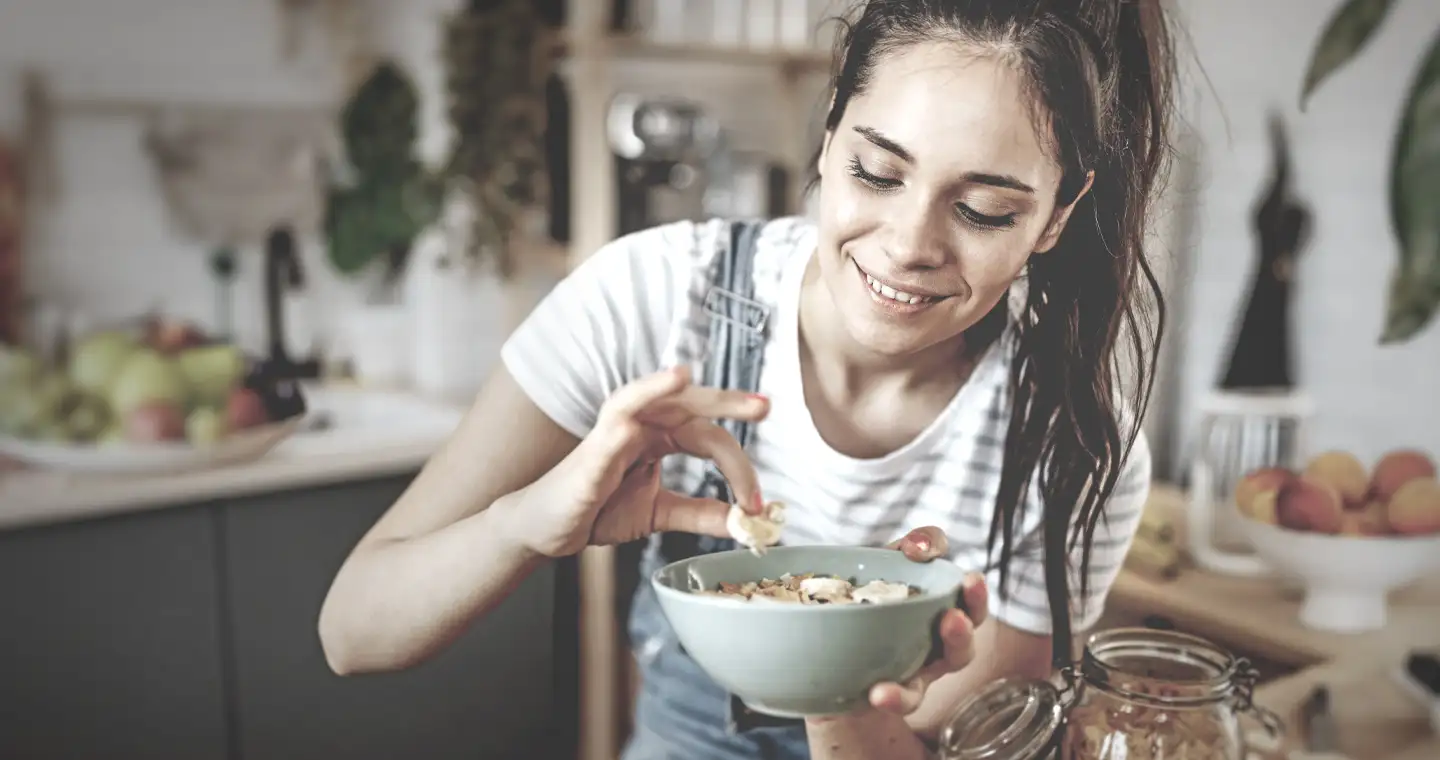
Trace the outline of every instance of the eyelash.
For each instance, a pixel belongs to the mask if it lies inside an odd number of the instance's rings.
[[[1015,226],[1016,214],[996,216],[982,214],[964,204],[957,204],[956,208],[965,223],[979,230],[986,231],[1009,228]],[[892,192],[903,184],[898,180],[878,176],[866,170],[857,157],[852,157],[849,162],[848,170],[851,176],[873,191],[880,193]]]

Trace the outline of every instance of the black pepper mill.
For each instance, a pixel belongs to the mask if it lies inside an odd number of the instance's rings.
[[[1270,124],[1274,169],[1271,185],[1254,212],[1253,223],[1259,241],[1259,257],[1247,303],[1221,385],[1225,390],[1291,389],[1294,384],[1292,369],[1291,306],[1297,258],[1311,231],[1311,213],[1292,193],[1289,147],[1282,118],[1272,113]]]

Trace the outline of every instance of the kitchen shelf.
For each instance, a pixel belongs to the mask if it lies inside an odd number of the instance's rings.
[[[828,71],[832,57],[830,52],[822,50],[754,49],[702,43],[665,43],[629,35],[611,35],[588,43],[596,48],[594,53],[617,61],[654,62],[692,62],[751,67],[766,66],[799,73],[821,72]],[[567,35],[562,35],[558,43],[561,55],[568,56],[578,51]]]

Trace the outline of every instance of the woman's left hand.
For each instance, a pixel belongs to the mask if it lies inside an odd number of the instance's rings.
[[[900,716],[908,715],[918,709],[928,686],[944,675],[960,670],[970,663],[974,655],[974,631],[987,617],[988,592],[982,574],[972,574],[966,577],[962,592],[965,610],[957,608],[946,612],[939,620],[938,642],[942,650],[933,654],[933,659],[920,672],[904,683],[885,682],[873,686],[869,694],[870,703],[877,710]],[[948,541],[942,529],[930,526],[916,529],[887,547],[901,551],[910,559],[917,562],[928,562],[948,556]]]

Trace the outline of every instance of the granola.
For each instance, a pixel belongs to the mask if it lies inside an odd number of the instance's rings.
[[[1071,757],[1104,760],[1224,760],[1241,757],[1239,738],[1232,725],[1213,709],[1169,709],[1143,705],[1097,693],[1072,709],[1069,718],[1068,743]],[[1124,687],[1142,693],[1151,693],[1152,689],[1141,683],[1127,683]],[[1157,693],[1164,695],[1164,687],[1158,687]]]
[[[919,594],[921,590],[906,584],[875,580],[859,586],[853,580],[808,573],[799,575],[784,575],[777,579],[767,579],[743,583],[721,583],[714,589],[701,590],[699,594],[766,602],[785,602],[816,605],[825,604],[877,604],[899,601]]]

